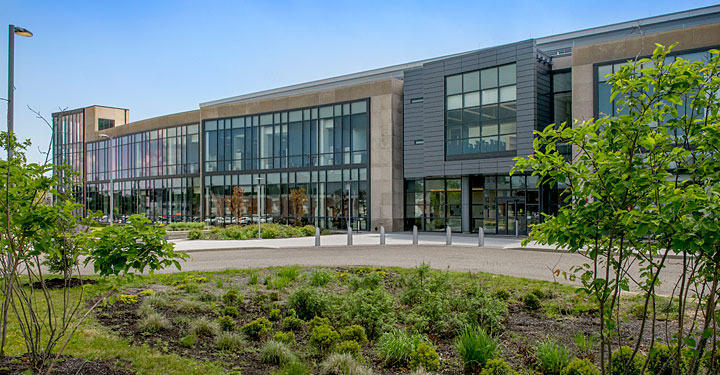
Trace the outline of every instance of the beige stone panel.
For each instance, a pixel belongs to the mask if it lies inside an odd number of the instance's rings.
[[[569,54],[568,56],[564,56],[554,57],[552,59],[553,64],[552,65],[552,70],[558,70],[570,68],[572,64],[572,58]]]
[[[720,22],[711,24],[660,32],[639,36],[573,47],[573,67],[583,65],[615,60],[630,59],[640,56],[652,54],[656,43],[668,46],[675,43],[679,43],[674,49],[678,51],[720,45]]]
[[[586,64],[588,65],[574,66],[572,72],[572,107],[573,117],[581,121],[585,121],[593,117],[594,107],[594,94],[593,71],[593,64]]]
[[[99,133],[106,134],[116,137],[139,132],[165,128],[179,125],[188,124],[199,123],[200,119],[200,110],[195,111],[183,112],[175,114],[148,119],[129,123],[123,126],[107,129],[100,132],[94,130],[91,132],[86,132],[86,142],[91,142],[100,140]],[[96,124],[93,129],[97,129]]]

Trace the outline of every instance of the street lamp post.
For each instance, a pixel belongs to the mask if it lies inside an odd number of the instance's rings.
[[[258,213],[258,219],[257,217],[258,223],[258,239],[261,239],[261,219],[260,215],[261,209],[261,190],[263,177],[257,177],[256,179],[258,182],[258,197],[257,201],[258,205],[257,209]]]
[[[19,27],[13,25],[9,25],[8,63],[8,101],[7,120],[8,140],[10,139],[10,135],[14,129],[13,125],[14,107],[14,34],[27,37],[32,37],[33,35],[29,30]],[[8,143],[8,162],[12,154],[10,146]]]
[[[105,134],[99,134],[100,137],[108,139],[110,144],[110,172],[109,170],[110,178],[110,206],[109,221],[111,226],[113,225],[114,207],[114,157],[113,137],[109,135]]]

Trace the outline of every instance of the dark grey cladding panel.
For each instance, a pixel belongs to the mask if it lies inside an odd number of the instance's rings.
[[[478,51],[428,63],[422,67],[406,71],[404,79],[405,100],[404,116],[404,174],[406,178],[485,173],[508,173],[514,163],[510,157],[445,161],[445,127],[444,122],[445,76],[515,62],[517,74],[518,126],[518,146],[517,155],[524,156],[532,153],[533,130],[537,128],[537,119],[538,107],[548,105],[538,94],[538,90],[549,90],[549,81],[538,82],[538,76],[548,69],[539,67],[535,57],[536,53],[533,39],[512,44]],[[423,103],[408,104],[410,98],[423,97]],[[416,139],[423,139],[424,144],[414,144]]]

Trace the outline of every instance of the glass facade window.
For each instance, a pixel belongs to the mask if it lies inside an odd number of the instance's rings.
[[[200,195],[201,189],[199,177],[193,177],[199,175],[199,124],[191,124],[154,130],[116,137],[111,140],[103,140],[86,144],[86,158],[87,162],[86,179],[86,208],[91,211],[109,212],[110,192],[109,180],[112,172],[114,181],[114,217],[121,221],[133,214],[142,213],[153,221],[161,222],[180,221],[200,221]]]
[[[475,154],[516,150],[517,118],[516,85],[516,64],[510,64],[446,77],[445,110],[446,138],[446,156],[474,155]]]
[[[115,120],[111,119],[105,119],[99,118],[98,121],[98,130],[103,130],[113,128],[115,125]]]
[[[348,103],[344,103],[312,108],[224,119],[209,120],[204,122],[205,149],[205,172],[211,173],[218,172],[259,170],[312,167],[326,167],[330,166],[366,163],[368,148],[368,102],[364,100]]]
[[[573,120],[572,115],[572,75],[570,71],[564,72],[553,73],[552,78],[553,123],[558,124],[567,123],[571,125]],[[572,160],[572,146],[563,143],[556,146],[559,153],[563,155],[564,159],[568,161]]]
[[[541,219],[540,210],[540,189],[537,185],[538,178],[533,176],[481,175],[479,176],[466,176],[469,180],[469,191],[465,192],[469,197],[469,226],[471,231],[476,232],[482,226],[487,234],[514,235],[516,222],[520,233],[527,233],[530,224],[539,223]],[[462,227],[462,188],[461,178],[447,178],[405,179],[405,230],[411,230],[413,225],[424,231],[443,231],[448,225],[455,231],[460,231]]]
[[[205,177],[205,219],[208,225],[241,224],[257,221],[258,210],[262,221],[300,225],[312,224],[323,228],[334,229],[346,228],[349,219],[354,229],[368,230],[367,206],[368,202],[368,177],[366,168],[344,168],[253,174],[218,174]]]
[[[53,130],[52,157],[54,165],[68,165],[76,174],[66,175],[62,168],[55,171],[60,183],[58,190],[65,193],[71,194],[77,202],[84,203],[84,197],[82,181],[85,168],[84,147],[84,111],[72,111],[70,112],[63,112],[53,115]]]
[[[627,114],[629,110],[617,104],[622,97],[621,93],[617,95],[614,100],[611,100],[611,86],[608,82],[610,77],[615,73],[619,71],[622,66],[628,64],[628,62],[614,63],[596,65],[596,75],[597,79],[596,84],[596,116],[601,117]],[[665,62],[670,64],[679,58],[691,62],[701,61],[708,62],[711,57],[709,51],[700,51],[696,52],[675,54],[667,57]],[[687,104],[678,106],[678,110],[682,114],[688,106]]]

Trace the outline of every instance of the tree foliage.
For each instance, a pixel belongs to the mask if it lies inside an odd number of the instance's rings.
[[[575,269],[582,282],[581,291],[595,297],[600,313],[601,359],[603,373],[607,372],[613,347],[630,345],[629,361],[639,356],[640,342],[623,343],[618,333],[622,322],[620,314],[621,293],[632,288],[643,292],[645,316],[638,335],[648,333],[656,337],[655,289],[659,284],[669,255],[682,258],[683,273],[678,278],[673,298],[678,304],[678,329],[663,338],[667,342],[679,344],[678,357],[685,346],[694,353],[690,373],[695,374],[708,342],[715,338],[720,251],[720,125],[718,121],[720,78],[720,59],[718,51],[711,50],[711,61],[690,62],[667,57],[672,47],[657,46],[651,57],[629,62],[607,80],[612,85],[611,96],[620,110],[610,116],[575,124],[553,124],[538,132],[534,142],[534,154],[527,158],[518,158],[514,171],[530,170],[546,185],[565,184],[566,205],[554,216],[548,216],[542,224],[534,226],[527,240],[556,245],[574,252],[583,250],[589,262]],[[560,143],[571,144],[575,152],[570,162],[565,161],[555,146]],[[695,297],[701,303],[695,310],[688,302]]]

